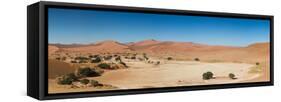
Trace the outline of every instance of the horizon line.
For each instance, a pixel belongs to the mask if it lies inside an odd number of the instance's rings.
[[[132,42],[133,41],[127,42],[121,42],[116,40],[108,39],[109,40],[104,40],[92,42],[84,43],[78,42],[72,43],[68,43],[52,42],[48,42],[48,46],[49,44],[53,44],[68,45],[89,45],[96,44],[108,41],[118,42],[116,43],[124,44],[135,43],[145,41],[153,40],[161,42],[171,42],[186,43],[191,43],[204,45],[219,46],[224,46],[239,47],[244,47],[255,44],[260,43],[270,43],[270,41],[258,42],[251,43],[243,46],[242,44],[242,46],[234,45],[228,45],[216,44],[212,44],[200,43],[189,41],[175,41],[167,40],[163,40],[149,39],[136,41]]]

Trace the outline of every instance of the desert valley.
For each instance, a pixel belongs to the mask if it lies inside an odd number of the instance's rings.
[[[244,47],[211,45],[202,44],[191,42],[160,41],[152,39],[137,42],[123,43],[111,40],[103,41],[90,44],[49,44],[48,49],[48,89],[50,94],[73,92],[98,91],[128,89],[150,88],[161,87],[169,87],[184,86],[217,84],[238,83],[250,82],[267,81],[269,80],[270,50],[270,45],[268,42],[258,43],[254,43]]]

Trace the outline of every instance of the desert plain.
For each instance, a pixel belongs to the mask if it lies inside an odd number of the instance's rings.
[[[109,40],[88,44],[49,44],[48,49],[48,90],[49,94],[75,92],[98,91],[115,90],[148,88],[171,87],[183,86],[204,85],[220,84],[239,83],[254,82],[269,81],[270,50],[270,46],[269,42],[259,42],[248,45],[242,47],[232,46],[212,45],[189,42],[161,41],[150,39],[136,42],[122,43],[117,41]],[[203,75],[208,72],[208,75]]]

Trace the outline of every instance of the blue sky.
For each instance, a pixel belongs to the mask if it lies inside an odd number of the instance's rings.
[[[171,41],[190,42],[214,45],[241,46],[246,46],[253,43],[260,42],[269,42],[270,25],[269,20],[240,19],[236,18],[221,18],[215,17],[193,16],[170,15],[156,14],[134,13],[125,12],[107,11],[86,10],[72,9],[49,8],[48,30],[49,32],[49,43],[59,43],[64,44],[81,43],[83,44],[92,43],[105,40],[114,40],[122,43],[139,41],[149,39],[153,39],[163,41]]]

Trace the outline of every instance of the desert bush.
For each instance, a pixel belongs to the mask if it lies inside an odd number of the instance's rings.
[[[145,60],[146,60],[150,59],[148,58],[146,53],[143,53],[143,56]]]
[[[81,82],[79,83],[81,83],[85,85],[89,83],[91,81],[87,79],[83,79],[79,81]]]
[[[60,60],[62,58],[58,57],[57,56],[56,60]]]
[[[88,58],[86,57],[78,56],[80,57],[75,57],[75,60],[88,60]]]
[[[90,82],[91,86],[96,87],[94,86],[99,86],[100,84],[98,81],[94,80],[90,80]]]
[[[128,67],[125,62],[120,61],[122,62],[119,63],[121,64],[127,68]]]
[[[92,58],[93,58],[93,55],[90,55],[87,57]]]
[[[200,61],[200,59],[198,58],[193,59],[196,61]]]
[[[66,57],[62,57],[61,60],[65,61],[67,58]]]
[[[159,65],[160,63],[160,61],[158,61],[157,60],[156,65]]]
[[[111,69],[111,66],[109,64],[105,63],[102,63],[97,66],[103,69]]]
[[[228,77],[232,79],[236,79],[235,74],[231,73],[230,72],[228,76],[230,76]]]
[[[74,73],[70,73],[66,75],[66,76],[74,81],[77,81],[78,79],[78,78]]]
[[[213,78],[213,73],[209,71],[205,73],[204,72],[202,76],[204,80],[208,80]]]
[[[79,60],[79,63],[87,63],[87,61],[85,60]]]
[[[123,57],[126,59],[129,59],[129,57],[127,56]]]
[[[131,59],[136,59],[136,57],[134,56],[132,56]]]
[[[104,70],[99,68],[93,68],[92,70],[101,75],[102,74],[104,73]]]
[[[122,61],[120,56],[117,56],[115,59],[115,61]]]
[[[107,60],[111,60],[112,58],[112,56],[105,56],[104,59]]]
[[[167,60],[172,60],[173,58],[172,57],[168,57]]]
[[[100,57],[96,57],[90,61],[92,62],[90,63],[97,63],[101,62],[101,58]]]
[[[101,56],[98,55],[90,55],[87,57],[92,58],[96,58]]]
[[[256,62],[256,65],[260,65],[260,63],[258,62]]]
[[[147,57],[145,57],[145,60],[149,60],[149,58]]]
[[[78,79],[75,75],[74,73],[69,73],[71,74],[64,75],[58,78],[57,79],[57,83],[61,85],[71,85],[73,81],[77,81]]]
[[[82,77],[91,77],[100,76],[101,74],[97,72],[96,71],[91,69],[92,68],[87,67],[85,68],[79,68],[76,72],[77,76]]]
[[[77,61],[73,60],[72,59],[71,63],[77,63]]]

